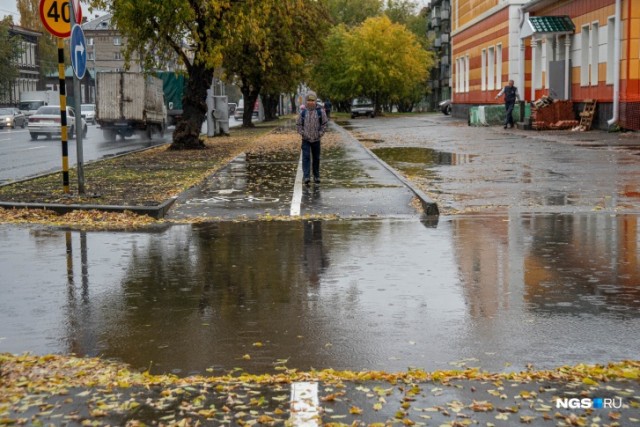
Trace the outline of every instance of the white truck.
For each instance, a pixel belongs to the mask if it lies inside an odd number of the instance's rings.
[[[123,140],[126,136],[131,136],[137,131],[144,131],[150,139],[155,132],[162,136],[166,127],[167,115],[163,92],[163,83],[161,79],[148,75],[131,72],[110,72],[98,72],[96,79],[96,121],[103,131],[105,139],[109,141],[114,141],[119,134]]]
[[[60,95],[58,91],[50,90],[46,90],[42,91],[25,91],[20,93],[19,110],[26,116],[34,114],[40,106],[49,105],[60,105]]]

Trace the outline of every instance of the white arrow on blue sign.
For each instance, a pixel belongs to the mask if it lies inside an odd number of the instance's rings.
[[[71,51],[71,60],[73,69],[76,76],[80,79],[84,77],[86,70],[87,58],[86,43],[83,30],[79,24],[75,24],[72,30],[71,35],[70,49]]]

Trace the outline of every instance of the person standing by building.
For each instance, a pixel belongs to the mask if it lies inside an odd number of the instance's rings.
[[[520,97],[519,98],[518,90],[514,85],[514,80],[509,80],[507,85],[496,95],[495,99],[497,99],[501,96],[504,95],[505,108],[506,112],[506,117],[504,125],[504,129],[506,129],[508,125],[512,128],[514,127],[514,122],[512,114],[516,101],[519,101]]]
[[[297,119],[297,131],[302,137],[302,163],[304,184],[308,185],[310,181],[311,172],[313,172],[314,183],[320,184],[320,175],[319,171],[320,165],[321,138],[325,133],[328,121],[325,111],[322,107],[317,106],[317,96],[315,92],[309,91],[306,96],[306,108],[302,110]]]

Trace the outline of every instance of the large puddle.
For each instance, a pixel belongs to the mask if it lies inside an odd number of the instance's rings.
[[[640,338],[640,263],[638,217],[633,215],[567,215],[481,216],[441,218],[436,228],[413,220],[358,221],[234,222],[170,227],[164,231],[135,233],[56,231],[34,227],[0,226],[2,267],[0,277],[0,352],[70,353],[119,359],[139,368],[182,375],[222,373],[237,367],[250,372],[272,372],[280,365],[307,370],[312,368],[405,370],[409,367],[447,369],[464,364],[495,370],[520,370],[530,363],[539,368],[582,362],[598,363],[637,357]]]

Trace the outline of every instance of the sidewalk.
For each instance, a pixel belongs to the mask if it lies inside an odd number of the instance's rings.
[[[39,360],[31,356],[5,357],[0,355],[3,386],[0,390],[0,425],[121,426],[159,425],[164,426],[249,426],[253,425],[282,426],[382,426],[405,425],[464,427],[473,425],[502,426],[524,425],[547,426],[637,425],[640,421],[640,385],[637,378],[640,368],[637,362],[595,366],[566,367],[553,371],[530,371],[517,374],[492,374],[471,369],[434,372],[412,371],[397,374],[324,371],[308,373],[289,371],[273,375],[250,376],[240,372],[232,377],[219,378],[156,376],[130,372],[115,364],[94,359],[77,359],[54,356]]]
[[[227,166],[209,178],[202,184],[180,195],[167,214],[167,219],[203,218],[230,219],[242,218],[253,219],[261,217],[333,216],[343,218],[400,217],[412,217],[420,214],[411,202],[416,196],[427,215],[437,215],[437,205],[416,187],[402,177],[356,140],[341,127],[332,122],[329,129],[336,143],[323,148],[321,162],[321,184],[303,185],[300,156],[285,158],[248,158],[244,154],[236,158]]]

